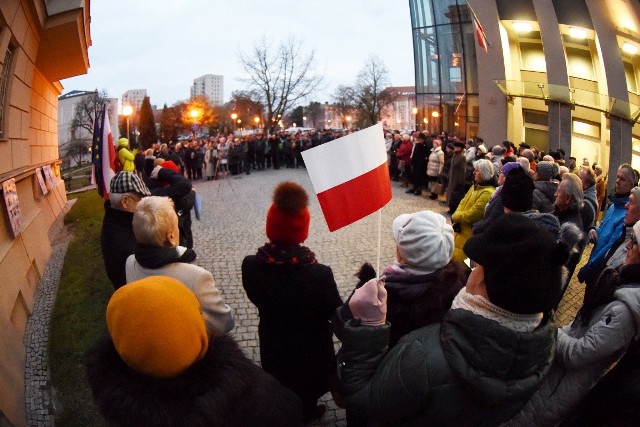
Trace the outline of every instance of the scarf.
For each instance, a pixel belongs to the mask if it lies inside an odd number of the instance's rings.
[[[263,263],[278,266],[306,266],[316,264],[315,254],[307,247],[299,245],[283,245],[272,243],[267,243],[258,249],[257,255],[257,259]]]
[[[196,252],[181,246],[175,247],[171,247],[165,246],[161,247],[152,245],[136,243],[135,250],[135,257],[139,264],[146,268],[157,269],[169,264],[176,262],[190,263],[196,259]]]
[[[495,305],[482,296],[471,294],[466,291],[466,287],[463,287],[454,299],[452,304],[451,309],[463,309],[490,320],[496,321],[502,326],[517,332],[531,332],[539,326],[543,318],[542,313],[532,314],[516,314],[503,309]]]

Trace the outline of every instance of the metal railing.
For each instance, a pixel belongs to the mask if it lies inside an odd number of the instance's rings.
[[[601,93],[559,85],[535,82],[508,80],[495,80],[495,82],[502,92],[509,97],[518,97],[536,99],[583,107],[602,112],[636,123],[640,120],[640,104],[621,100],[617,98]]]

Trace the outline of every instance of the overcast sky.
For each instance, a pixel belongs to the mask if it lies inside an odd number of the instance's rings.
[[[98,0],[91,2],[91,33],[92,45],[89,49],[90,69],[86,75],[63,80],[64,93],[74,90],[106,90],[111,97],[121,98],[122,93],[130,89],[146,89],[152,103],[160,108],[188,98],[193,79],[205,74],[224,75],[224,100],[228,101],[232,91],[245,88],[240,80],[244,74],[237,52],[249,52],[252,46],[265,35],[276,44],[290,35],[308,48],[316,50],[316,70],[325,76],[325,90],[312,97],[314,101],[331,101],[331,95],[338,84],[352,84],[370,54],[376,54],[386,63],[393,86],[414,86],[413,52],[408,0],[324,0],[318,1],[266,0]]]

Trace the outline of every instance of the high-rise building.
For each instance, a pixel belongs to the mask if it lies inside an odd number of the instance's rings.
[[[147,96],[147,89],[133,89],[125,92],[122,96],[122,105],[129,105],[134,108],[134,111],[139,111],[144,98]]]
[[[624,0],[548,0],[544,1],[526,0],[410,0],[415,63],[417,110],[416,123],[422,129],[447,132],[466,138],[479,135],[492,146],[508,139],[515,143],[525,142],[546,152],[563,148],[567,155],[599,163],[607,170],[615,170],[622,162],[631,162],[636,169],[640,169],[640,63],[640,2]]]
[[[35,410],[35,405],[46,405],[40,396],[50,395],[51,391],[45,368],[37,368],[32,357],[38,350],[46,352],[46,344],[39,341],[35,344],[27,325],[42,324],[44,317],[34,302],[36,293],[47,284],[42,281],[49,260],[54,250],[52,240],[61,228],[67,199],[64,183],[60,178],[57,126],[58,116],[58,99],[62,90],[61,80],[86,73],[88,68],[88,48],[91,43],[89,1],[57,1],[21,0],[23,1],[0,1],[0,124],[0,176],[4,192],[0,231],[0,346],[2,353],[0,367],[0,426],[53,425],[53,418]]]
[[[221,75],[207,74],[194,79],[190,94],[191,97],[200,96],[206,97],[212,105],[221,105],[224,103],[223,76]]]

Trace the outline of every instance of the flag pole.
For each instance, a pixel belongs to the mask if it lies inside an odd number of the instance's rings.
[[[377,277],[380,277],[380,273],[381,249],[381,213],[382,209],[378,209],[378,232],[377,253],[377,258],[376,271]]]

